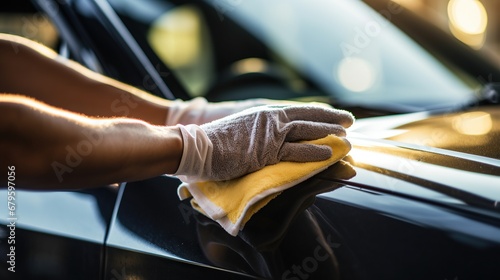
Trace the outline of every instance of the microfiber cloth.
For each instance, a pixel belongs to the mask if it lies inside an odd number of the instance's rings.
[[[224,181],[212,181],[189,183],[182,183],[178,189],[178,195],[181,200],[192,197],[191,202],[193,208],[220,224],[231,236],[236,236],[250,218],[270,201],[283,191],[296,185],[324,170],[345,157],[352,147],[346,138],[329,135],[323,138],[311,141],[303,141],[307,143],[330,146],[333,152],[331,157],[327,160],[315,162],[289,162],[285,161],[272,165],[267,166],[259,170],[235,179]]]

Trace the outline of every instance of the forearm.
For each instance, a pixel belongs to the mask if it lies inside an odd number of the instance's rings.
[[[3,165],[16,165],[18,183],[30,188],[78,188],[96,186],[119,182],[140,180],[163,174],[172,174],[177,170],[182,154],[182,140],[176,127],[153,126],[142,121],[130,119],[94,119],[85,117],[22,98],[3,95],[0,99],[0,105],[5,117],[0,120],[0,149]]]
[[[0,92],[23,94],[57,107],[95,117],[124,117],[141,119],[151,124],[164,125],[170,102],[135,88],[93,72],[74,62],[57,60],[57,54],[45,47],[23,38],[0,34],[0,85]]]

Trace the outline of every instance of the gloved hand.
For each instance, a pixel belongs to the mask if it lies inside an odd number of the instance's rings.
[[[200,126],[196,125],[178,125],[182,134],[184,146],[182,159],[175,175],[184,182],[214,181],[229,180],[259,170],[265,166],[284,161],[305,162],[327,160],[332,154],[331,147],[299,143],[296,141],[320,139],[332,133],[338,136],[346,136],[345,128],[349,127],[354,121],[352,114],[346,111],[310,105],[292,106],[269,105],[251,108],[215,121]]]
[[[279,100],[275,100],[260,98],[237,101],[233,101],[217,102],[213,103],[209,102],[203,97],[198,97],[188,101],[175,100],[170,105],[166,121],[166,126],[173,126],[179,124],[187,125],[188,124],[195,124],[200,125],[250,108],[263,105],[275,105],[279,104],[294,105],[304,104],[305,103],[291,101]],[[329,105],[321,103],[324,107],[329,107]]]

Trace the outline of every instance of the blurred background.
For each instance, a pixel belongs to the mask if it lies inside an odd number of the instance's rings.
[[[39,42],[54,49],[58,41],[58,35],[55,27],[46,16],[38,12],[33,6],[30,1],[10,1],[8,5],[4,3],[0,8],[0,33],[16,34]]]
[[[425,27],[424,33],[433,28],[444,31],[469,48],[473,49],[485,57],[493,64],[500,68],[500,21],[497,16],[500,11],[500,1],[490,0],[393,0],[392,2],[403,7],[408,11],[430,23],[431,27]],[[204,24],[192,10],[186,9],[181,9],[176,13],[169,13],[169,17],[162,17],[159,21],[163,27],[173,31],[167,34],[157,28],[158,24],[153,25],[148,39],[159,55],[176,73],[194,95],[198,95],[210,83],[210,61],[203,61],[201,51],[209,52],[209,45],[199,43],[207,41],[202,35],[206,33],[203,29]],[[0,32],[15,34],[37,41],[54,49],[59,47],[59,37],[56,29],[52,22],[44,15],[36,11],[29,0],[22,0],[3,5],[0,9]],[[376,11],[383,14],[387,9],[389,0],[362,0]],[[407,17],[407,13],[392,13],[388,19],[397,25],[406,22],[400,18]],[[411,35],[412,30],[419,29],[411,24],[401,29]],[[496,77],[479,77],[486,82],[495,82]],[[140,6],[139,2],[128,1],[126,3]],[[176,45],[169,46],[166,42],[176,41]],[[340,1],[362,1],[360,0],[336,0]],[[124,1],[117,1],[109,0],[110,3]]]
[[[465,44],[472,48],[482,50],[487,56],[495,61],[497,65],[500,65],[500,22],[498,15],[500,12],[500,1],[490,0],[394,0],[399,4],[432,22],[436,26],[452,35]]]
[[[500,20],[498,16],[500,12],[500,1],[490,0],[392,0],[398,4],[425,18],[438,28],[447,32],[471,48],[480,50],[500,66]],[[40,42],[50,47],[56,47],[58,36],[55,28],[45,16],[39,13],[26,1],[12,1],[7,5],[3,5],[0,9],[0,32],[20,35]],[[383,2],[380,0],[367,0],[367,3]],[[359,0],[343,0],[347,1],[361,1]]]

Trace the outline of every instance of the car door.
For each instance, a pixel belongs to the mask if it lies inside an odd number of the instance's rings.
[[[7,168],[2,177],[2,183],[0,187],[0,248],[0,279],[100,279],[104,249],[104,243],[117,191],[111,187],[96,188],[83,191],[32,191],[22,190],[25,186],[16,184],[14,175],[7,176]]]
[[[200,243],[200,229],[202,225],[199,221],[200,215],[194,212],[188,201],[179,201],[177,194],[178,179],[165,176],[162,176],[139,182],[128,183],[121,186],[116,211],[113,217],[106,244],[106,264],[104,274],[104,279],[127,279],[137,277],[144,279],[200,279],[201,277],[209,279],[246,279],[255,278],[247,270],[222,268],[208,259]],[[234,263],[239,263],[237,258]],[[222,255],[225,251],[219,251]]]

